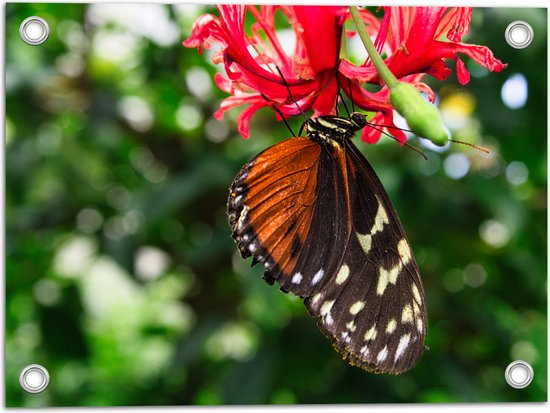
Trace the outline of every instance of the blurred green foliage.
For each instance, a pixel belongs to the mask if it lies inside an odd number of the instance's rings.
[[[209,10],[205,6],[46,4],[8,4],[6,8],[6,393],[8,406],[92,406],[202,404],[546,401],[547,332],[546,281],[547,74],[546,13],[545,9],[475,9],[468,42],[489,46],[509,67],[499,74],[488,73],[469,61],[472,82],[460,88],[454,75],[445,83],[432,82],[443,100],[458,96],[472,108],[463,126],[454,130],[455,138],[476,141],[493,149],[490,157],[459,144],[440,154],[427,148],[428,162],[386,138],[374,145],[359,144],[386,186],[412,242],[424,280],[429,308],[428,350],[415,369],[400,376],[372,375],[345,363],[318,330],[299,299],[283,294],[260,279],[262,268],[249,268],[249,262],[241,259],[230,236],[225,210],[228,185],[241,166],[259,151],[289,135],[268,109],[253,117],[251,140],[246,141],[236,134],[236,109],[221,123],[212,117],[224,95],[211,81],[216,70],[207,51],[202,55],[181,46],[197,16]],[[31,362],[44,365],[52,376],[49,388],[39,395],[26,394],[19,386],[18,373]],[[52,35],[42,46],[27,46],[18,36],[19,23],[32,14],[47,19]],[[536,32],[534,43],[526,50],[511,49],[502,38],[508,22],[520,18],[529,22]],[[512,390],[504,380],[504,369],[515,358],[531,362],[535,372],[534,382],[524,390]],[[528,98],[524,107],[509,109],[500,98],[501,86],[514,74],[522,74],[528,83]],[[455,160],[471,165],[465,176],[450,178]]]

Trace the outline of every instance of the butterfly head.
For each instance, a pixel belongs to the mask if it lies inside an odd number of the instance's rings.
[[[325,115],[314,118],[307,119],[304,124],[308,137],[313,139],[320,140],[332,143],[338,142],[352,137],[354,133],[366,126],[367,122],[364,114],[358,112],[354,112],[348,117],[342,117],[331,115]]]
[[[350,122],[356,127],[355,131],[360,130],[367,125],[367,122],[365,114],[358,112],[352,112],[350,116]]]

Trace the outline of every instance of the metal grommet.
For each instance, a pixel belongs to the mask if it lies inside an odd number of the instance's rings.
[[[522,49],[528,47],[534,39],[534,32],[532,28],[528,23],[524,21],[519,20],[513,22],[508,25],[505,31],[505,38],[509,45],[517,49]]]
[[[520,360],[516,360],[508,365],[505,372],[505,378],[508,384],[512,387],[517,389],[521,389],[527,387],[532,381],[534,377],[534,373],[533,369],[530,364],[524,361]]]
[[[22,388],[26,391],[30,393],[39,393],[43,391],[47,388],[50,379],[48,371],[43,366],[36,364],[32,364],[24,368],[20,374],[19,379],[20,384]]]
[[[25,19],[21,24],[19,30],[20,35],[24,42],[30,45],[39,45],[45,42],[49,36],[49,27],[46,21],[38,16],[32,16]]]

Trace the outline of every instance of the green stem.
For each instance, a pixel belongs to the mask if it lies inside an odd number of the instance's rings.
[[[356,6],[349,6],[350,13],[357,29],[357,31],[365,47],[372,62],[378,71],[379,75],[390,89],[397,85],[399,83],[397,79],[385,64],[383,60],[376,50],[369,36],[364,23]]]
[[[340,57],[345,58],[347,59],[348,55],[347,44],[346,39],[345,30],[344,30],[341,36],[340,43]]]

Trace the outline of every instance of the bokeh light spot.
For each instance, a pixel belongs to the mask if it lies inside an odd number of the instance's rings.
[[[518,109],[522,107],[526,104],[528,96],[528,84],[527,80],[524,75],[517,73],[510,76],[505,82],[502,87],[501,92],[501,97],[504,103],[508,108],[513,109]]]
[[[446,175],[453,179],[459,179],[463,177],[468,173],[470,166],[470,162],[468,158],[464,154],[458,153],[453,153],[446,158],[444,162],[444,168]]]
[[[480,235],[483,241],[489,245],[495,248],[500,248],[506,245],[510,239],[511,236],[509,228],[503,223],[497,220],[492,219],[486,221],[481,224],[480,229]]]

